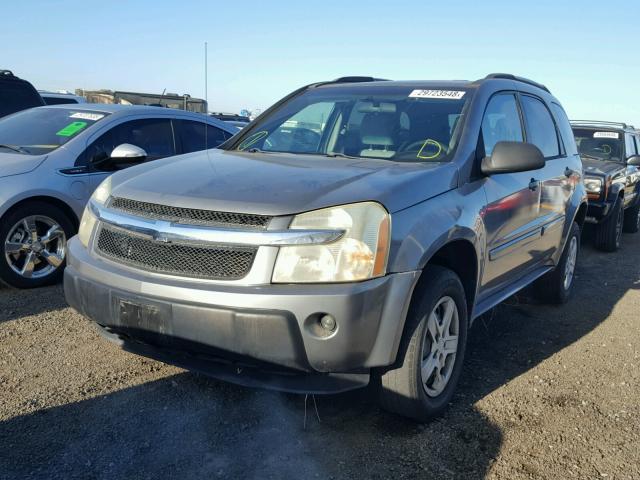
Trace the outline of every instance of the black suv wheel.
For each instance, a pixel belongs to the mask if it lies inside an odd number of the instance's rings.
[[[451,399],[460,375],[466,347],[468,319],[467,306],[463,287],[457,275],[450,270],[437,266],[430,266],[422,272],[428,280],[418,293],[422,297],[412,307],[408,317],[398,355],[398,367],[385,373],[380,376],[380,403],[383,408],[394,413],[423,422],[441,414],[447,406]]]
[[[624,220],[623,231],[627,233],[637,233],[640,229],[640,205],[637,205],[626,210],[624,216]]]
[[[620,247],[622,235],[624,219],[624,212],[621,198],[618,198],[611,213],[605,221],[596,226],[595,237],[595,246],[599,249],[608,252],[616,252]]]

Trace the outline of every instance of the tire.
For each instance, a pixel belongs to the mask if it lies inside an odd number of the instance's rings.
[[[637,233],[640,229],[640,204],[626,210],[624,216],[623,232],[627,233]]]
[[[464,289],[457,275],[449,269],[437,266],[428,266],[422,274],[426,281],[415,293],[421,297],[414,297],[407,319],[396,362],[393,368],[378,375],[380,405],[386,410],[420,422],[425,422],[443,413],[451,400],[460,376],[466,348],[468,323],[468,312]],[[437,345],[432,334],[434,322],[429,320],[434,312],[444,313],[453,303],[457,310],[457,331],[453,328],[455,323],[455,310],[449,327],[438,331],[441,339],[447,338],[441,335],[457,333],[457,349],[454,354],[438,351],[447,346],[451,349],[452,336],[448,344],[442,340]],[[435,368],[424,384],[422,378],[423,361],[427,372],[431,370],[430,365],[444,365],[441,369]],[[444,375],[448,380],[443,384],[438,382],[439,375]],[[423,359],[428,347],[429,351],[427,359]],[[444,361],[439,359],[445,357]]]
[[[536,299],[544,303],[555,304],[563,304],[568,301],[572,292],[575,278],[575,267],[579,256],[581,231],[579,225],[574,222],[571,227],[566,243],[558,264],[552,271],[544,275],[535,282],[533,286]]]
[[[33,288],[55,283],[60,280],[64,269],[66,256],[66,242],[75,232],[74,222],[58,207],[41,201],[33,201],[17,206],[0,219],[0,281],[9,286],[17,288]]]
[[[624,213],[621,199],[619,198],[614,205],[611,213],[606,220],[596,226],[595,233],[595,245],[597,249],[608,252],[615,252],[620,248],[624,219]]]

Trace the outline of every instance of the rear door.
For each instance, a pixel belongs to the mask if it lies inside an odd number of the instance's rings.
[[[555,120],[546,103],[541,99],[535,96],[527,94],[521,94],[521,103],[525,121],[527,142],[536,145],[544,155],[546,162],[545,167],[536,174],[541,183],[540,211],[538,221],[541,227],[541,238],[539,244],[539,250],[536,254],[541,262],[549,262],[559,249],[561,249],[568,202],[575,188],[575,181],[580,172],[574,171],[577,167],[571,168],[573,160],[568,159],[565,145],[560,140]]]
[[[640,179],[640,172],[637,166],[630,165],[626,165],[626,181],[624,201],[625,203],[625,208],[635,205],[638,193],[638,183]],[[625,133],[625,162],[632,157],[638,155],[639,151],[637,145],[636,146],[637,137],[629,133]]]
[[[484,214],[488,260],[485,264],[482,283],[487,296],[524,274],[524,270],[539,260],[539,243],[541,236],[541,227],[539,223],[540,187],[540,175],[542,170],[537,171],[502,174],[498,174],[484,178],[484,187],[487,198],[487,204]],[[502,92],[493,96],[487,105],[482,124],[481,137],[479,143],[480,157],[491,155],[496,144],[501,141],[512,141],[521,142],[525,139],[521,113],[515,92]]]

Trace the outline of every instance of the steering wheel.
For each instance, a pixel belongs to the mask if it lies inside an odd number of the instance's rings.
[[[424,140],[416,141],[408,145],[404,150],[405,152],[410,151],[417,151],[416,158],[426,160],[431,160],[436,158],[440,156],[446,149],[444,145],[436,140],[428,138]],[[435,148],[435,153],[429,151]]]
[[[304,128],[295,128],[293,131],[293,142],[302,144],[308,146],[314,150],[317,146],[321,138],[320,134],[310,129]]]

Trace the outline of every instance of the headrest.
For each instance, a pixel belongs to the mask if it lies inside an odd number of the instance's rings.
[[[376,105],[372,102],[365,101],[358,104],[357,111],[361,113],[396,113],[396,104],[392,103],[379,103]]]
[[[375,113],[369,113],[364,115],[360,128],[361,142],[365,145],[390,146],[394,145],[393,134],[396,123],[395,116],[385,115],[379,115]]]

